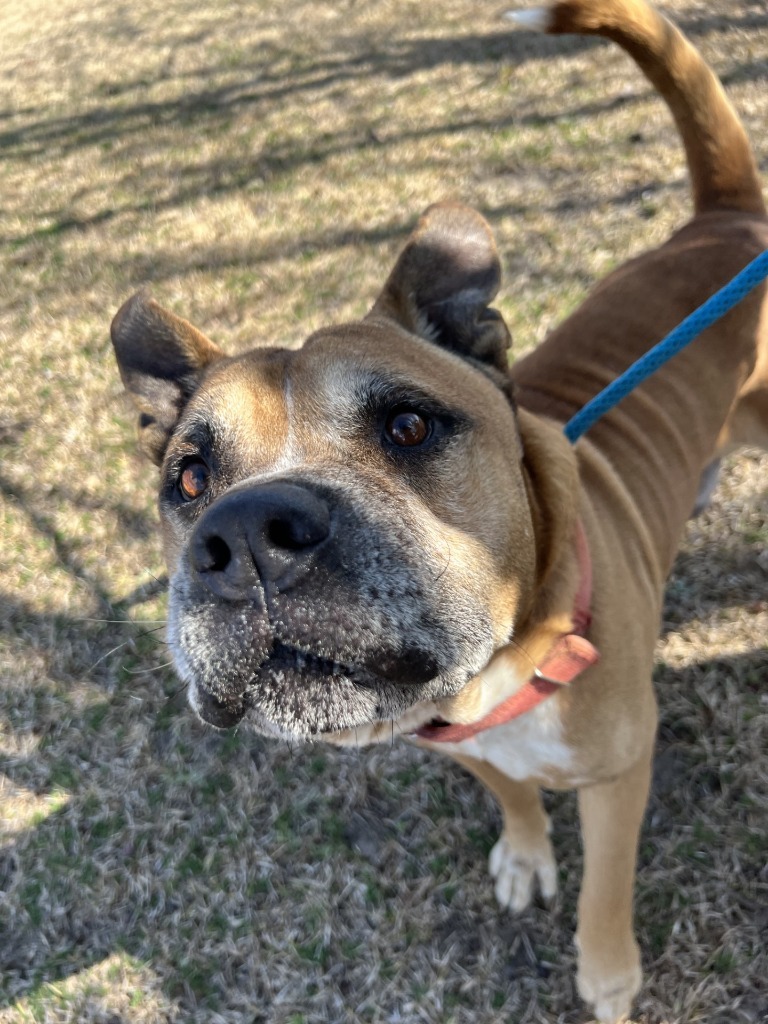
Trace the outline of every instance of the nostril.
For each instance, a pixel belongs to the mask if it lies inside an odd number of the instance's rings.
[[[276,517],[269,520],[266,526],[266,536],[271,546],[284,550],[297,551],[313,546],[326,536],[326,529],[317,524],[299,519],[283,518]]]
[[[220,572],[224,571],[230,563],[232,556],[231,549],[223,538],[214,535],[205,539],[204,546],[206,557],[201,568],[209,571]]]

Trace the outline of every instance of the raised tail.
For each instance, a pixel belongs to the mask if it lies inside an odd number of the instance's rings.
[[[685,147],[696,213],[726,209],[764,214],[765,208],[757,167],[745,131],[720,82],[694,47],[675,26],[643,0],[558,0],[550,5],[511,13],[511,17],[523,26],[554,34],[571,33],[602,36],[613,40],[629,54],[665,100],[673,115]]]

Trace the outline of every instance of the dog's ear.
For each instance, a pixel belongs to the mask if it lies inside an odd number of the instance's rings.
[[[421,218],[400,256],[369,316],[389,318],[414,333],[459,354],[506,371],[508,366],[507,351],[511,342],[509,333],[499,311],[488,307],[500,285],[500,263],[490,226],[476,211],[457,203],[440,203],[429,208]]]
[[[139,412],[140,444],[143,451],[157,464],[161,463],[170,436],[184,406],[197,387],[203,370],[214,361],[223,357],[223,353],[189,323],[164,309],[143,292],[136,294],[121,307],[111,324],[111,337],[123,383]]]

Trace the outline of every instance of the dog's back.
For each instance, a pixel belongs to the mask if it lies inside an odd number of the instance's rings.
[[[512,369],[523,407],[565,421],[768,246],[768,224],[756,164],[743,127],[715,75],[681,33],[643,0],[565,0],[528,14],[525,21],[551,33],[573,32],[610,38],[630,54],[672,110],[685,147],[693,194],[694,218],[663,245],[626,264],[599,285],[585,303],[540,346]],[[768,446],[768,322],[761,286],[716,328],[708,331],[591,429],[588,440],[613,462],[633,500],[645,514],[657,546],[661,572],[668,572],[679,527],[667,520],[658,524],[655,497],[660,489],[673,498],[673,516],[679,525],[692,510],[702,470],[722,451],[746,444]],[[653,444],[636,427],[651,415],[655,424]]]

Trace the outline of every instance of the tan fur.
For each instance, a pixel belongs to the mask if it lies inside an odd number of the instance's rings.
[[[580,512],[589,535],[595,573],[594,638],[602,663],[554,700],[561,704],[563,733],[574,755],[585,849],[585,872],[579,904],[579,989],[602,1021],[612,1022],[627,1013],[640,981],[639,954],[632,935],[632,892],[637,838],[647,796],[656,714],[650,676],[660,611],[661,586],[671,566],[682,525],[693,504],[701,468],[724,451],[745,444],[768,446],[768,318],[762,287],[591,430],[575,451],[581,482],[580,508],[562,494],[544,506],[560,516],[553,579],[541,589],[529,626],[516,634],[520,645],[537,657],[557,631],[574,592],[573,552],[567,536],[574,514]],[[563,438],[549,434],[538,417],[566,418],[768,245],[768,230],[754,162],[743,132],[720,87],[689,42],[640,0],[576,0],[555,5],[552,31],[589,31],[612,38],[629,51],[668,100],[684,139],[692,175],[697,217],[662,247],[627,264],[600,285],[586,303],[535,352],[512,368],[520,404],[536,416],[520,415],[526,454],[543,475],[564,479],[571,472]],[[521,783],[506,779],[489,764],[454,753],[499,798],[504,814],[504,834],[522,837],[521,850],[545,844],[544,825],[529,790],[521,803]],[[569,784],[545,765],[538,766],[538,782]],[[508,649],[504,655],[520,673],[520,652]],[[540,564],[551,565],[554,556],[540,546]],[[449,704],[461,715],[463,694]]]

